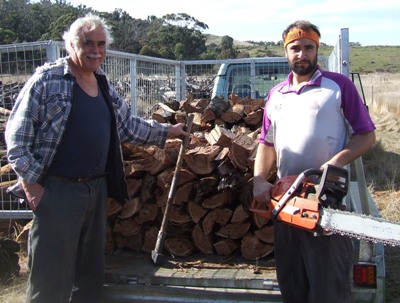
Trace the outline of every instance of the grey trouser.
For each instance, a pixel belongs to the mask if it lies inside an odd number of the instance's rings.
[[[47,177],[43,183],[45,189],[43,197],[33,216],[33,222],[29,237],[29,262],[30,274],[28,284],[26,302],[54,303],[77,302],[93,303],[98,301],[104,281],[104,257],[106,214],[106,206],[107,186],[105,177],[95,179],[87,183],[78,183],[62,180],[56,177]]]
[[[283,301],[287,303],[351,303],[351,271],[354,258],[352,241],[348,238],[339,235],[323,236],[314,237],[310,232],[289,226],[282,223],[275,222],[275,236],[274,249],[277,271],[278,282],[281,290]]]

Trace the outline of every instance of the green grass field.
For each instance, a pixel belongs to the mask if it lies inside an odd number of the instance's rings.
[[[398,59],[400,56],[400,42],[398,46],[352,46],[350,49],[350,71],[365,74],[378,72],[395,73],[400,73],[400,60]],[[248,53],[250,57],[281,56],[284,56],[284,49],[280,46],[260,46],[240,41],[234,40],[234,45],[237,49],[239,51],[243,53]],[[333,46],[322,45],[318,53],[323,56],[329,56],[332,51]],[[207,44],[212,43],[219,44],[222,37],[219,36],[207,35]]]

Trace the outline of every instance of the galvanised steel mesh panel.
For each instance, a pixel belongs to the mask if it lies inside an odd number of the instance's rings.
[[[171,63],[160,61],[137,60],[136,69],[136,105],[135,103],[136,110],[135,114],[142,117],[150,118],[158,103],[163,103],[171,98],[176,100],[177,76],[177,68],[179,68],[179,63],[177,62]]]
[[[25,83],[34,72],[37,67],[42,65],[48,61],[48,42],[42,42],[38,43],[25,43],[9,45],[0,45],[0,130],[1,134],[0,145],[1,169],[0,180],[0,195],[1,199],[0,208],[0,218],[27,218],[31,217],[31,213],[26,203],[20,203],[6,192],[8,186],[16,183],[16,175],[9,167],[6,157],[6,148],[4,138],[4,132],[9,114],[14,104],[15,98]]]

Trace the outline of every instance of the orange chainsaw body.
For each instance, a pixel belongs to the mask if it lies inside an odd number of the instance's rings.
[[[300,187],[296,190],[277,215],[276,219],[287,224],[310,231],[316,231],[320,217],[320,202],[311,194],[315,194],[315,184],[306,178],[302,183]],[[262,206],[258,204],[256,200],[253,200],[251,211],[264,217],[270,219],[272,210],[279,202],[282,197],[288,190],[296,178],[296,176],[288,176],[280,179],[274,186],[271,191],[271,201],[267,210],[260,209]]]

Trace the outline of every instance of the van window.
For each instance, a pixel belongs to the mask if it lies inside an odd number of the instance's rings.
[[[213,95],[223,96],[227,98],[229,94],[235,94],[243,98],[247,97],[252,98],[258,98],[265,99],[269,91],[276,85],[286,79],[290,70],[287,62],[273,62],[257,62],[253,64],[253,72],[251,63],[227,63],[222,65],[216,79],[215,79]]]

